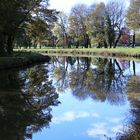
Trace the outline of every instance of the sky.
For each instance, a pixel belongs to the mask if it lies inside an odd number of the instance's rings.
[[[96,3],[102,2],[106,3],[108,3],[106,2],[110,0],[51,0],[49,1],[50,5],[50,8],[55,9],[59,10],[57,11],[62,11],[66,13],[69,13],[72,7],[77,4],[82,3],[89,5]],[[124,0],[126,4],[127,6],[129,2],[129,0]]]

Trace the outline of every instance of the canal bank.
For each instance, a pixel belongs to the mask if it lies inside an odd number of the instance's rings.
[[[75,56],[79,57],[86,56],[92,57],[93,56],[112,57],[127,57],[136,58],[140,58],[140,47],[136,47],[138,48],[76,48],[78,49],[72,48],[69,49],[65,48],[56,48],[52,49],[48,48],[36,49],[15,49],[15,51],[20,51],[33,52],[37,52],[47,55],[54,55],[71,56]]]
[[[39,53],[35,52],[25,52],[21,51],[23,52],[16,52],[12,55],[14,56],[6,57],[0,57],[0,70],[8,69],[17,68],[23,68],[35,65],[36,64],[42,63],[44,62],[48,62],[50,61],[50,57],[49,56],[45,56]]]
[[[66,55],[79,56],[91,56],[89,57],[96,56],[111,57],[127,57],[140,58],[140,50],[139,48],[135,49],[131,48],[123,48],[107,49],[99,49],[93,48],[95,49],[49,49],[44,52],[45,53],[49,55],[49,54],[53,55],[56,54],[63,55],[68,56]]]

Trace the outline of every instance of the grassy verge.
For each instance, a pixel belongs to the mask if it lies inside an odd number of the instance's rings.
[[[44,56],[41,54],[33,52],[16,52],[12,55],[14,56],[8,57],[0,57],[0,70],[14,68],[21,68],[30,66],[38,63],[45,62],[49,61],[50,59],[49,57],[45,56]]]
[[[112,49],[106,48],[108,49],[102,48],[89,48],[85,49],[87,48],[70,49],[61,49],[63,48],[59,49],[23,49],[23,51],[29,51],[36,52],[45,53],[49,55],[59,55],[57,54],[64,55],[70,55],[77,56],[84,55],[91,56],[96,55],[108,57],[131,57],[140,58],[140,47],[135,47],[137,48],[117,48],[113,49],[112,47]],[[16,51],[18,51],[17,49]]]

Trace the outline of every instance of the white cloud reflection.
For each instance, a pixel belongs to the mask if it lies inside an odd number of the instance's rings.
[[[86,132],[86,133],[89,137],[96,138],[98,137],[99,138],[102,140],[106,139],[104,140],[106,140],[107,137],[109,137],[113,139],[115,139],[115,137],[118,132],[122,132],[123,128],[123,125],[119,124],[112,126],[111,126],[107,123],[103,123],[105,122],[101,123],[100,122],[92,125],[91,124],[91,128],[89,128]]]
[[[66,122],[73,121],[77,119],[91,117],[97,118],[100,116],[96,113],[91,113],[83,111],[67,111],[69,112],[65,112],[59,116],[53,118],[52,121],[54,124],[61,124],[59,123]]]
[[[88,132],[86,132],[88,136],[93,137],[101,137],[105,135],[108,135],[108,130],[106,129],[106,125],[108,124],[105,123],[96,123],[98,124],[93,124],[91,128],[86,131]]]
[[[122,125],[117,125],[113,127],[112,130],[113,133],[118,133],[118,132],[122,133],[123,127]]]
[[[109,122],[114,123],[119,123],[122,119],[123,118],[119,118],[115,117],[117,118],[109,118],[105,119]]]

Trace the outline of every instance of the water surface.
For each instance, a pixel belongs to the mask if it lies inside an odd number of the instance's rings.
[[[1,72],[0,77],[0,136],[2,140],[25,140],[29,139],[36,140],[47,140],[45,139],[54,140],[67,140],[65,139],[74,140],[105,140],[109,139],[113,140],[118,139],[140,139],[139,131],[140,125],[139,115],[140,115],[140,62],[136,62],[132,61],[115,59],[91,58],[53,57],[50,63],[36,66],[24,70],[8,71]]]

